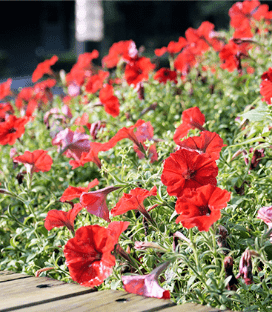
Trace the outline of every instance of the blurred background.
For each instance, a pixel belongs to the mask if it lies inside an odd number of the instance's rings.
[[[225,29],[229,27],[228,9],[237,1],[128,1],[78,0],[48,1],[24,1],[0,1],[0,9],[1,13],[0,26],[0,83],[10,77],[18,81],[24,79],[27,83],[31,83],[29,79],[37,64],[56,54],[60,59],[54,67],[55,70],[64,69],[67,73],[76,61],[79,54],[97,49],[100,53],[99,59],[94,61],[97,65],[101,65],[101,58],[107,54],[110,47],[113,43],[122,40],[134,40],[138,48],[144,46],[146,56],[154,57],[154,49],[165,46],[172,40],[178,40],[179,36],[183,36],[188,27],[198,28],[203,21],[207,20],[215,24],[215,30]],[[262,0],[262,4],[267,2],[272,10],[272,2]],[[16,88],[13,82],[12,88]]]

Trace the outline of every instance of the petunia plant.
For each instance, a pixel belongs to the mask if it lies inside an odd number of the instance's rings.
[[[272,13],[267,5],[258,0],[233,3],[229,11],[230,29],[217,31],[211,21],[203,21],[197,29],[191,28],[164,46],[159,46],[149,55],[139,48],[132,39],[114,43],[99,65],[92,63],[101,53],[95,50],[81,54],[69,72],[54,72],[59,56],[53,56],[33,68],[33,85],[13,91],[11,78],[0,84],[0,203],[0,270],[11,270],[38,276],[46,276],[98,290],[116,289],[154,298],[169,299],[178,304],[192,302],[235,311],[270,311],[272,307],[271,298],[272,247],[271,243],[272,167],[272,76],[271,49]],[[53,93],[53,86],[61,87],[64,93],[57,95]]]

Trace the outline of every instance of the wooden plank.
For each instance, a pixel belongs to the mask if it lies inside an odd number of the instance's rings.
[[[30,278],[11,280],[13,281],[7,281],[3,283],[0,283],[0,311],[9,311],[23,307],[31,306],[36,304],[40,302],[46,302],[54,299],[71,297],[79,294],[83,294],[93,292],[93,290],[89,288],[81,287],[75,284],[68,284],[60,281],[45,277],[28,277]]]
[[[29,307],[24,309],[20,309],[20,312],[32,312],[37,311],[41,312],[66,311],[80,312],[89,311],[95,312],[120,311],[130,312],[153,311],[161,311],[161,309],[174,306],[175,304],[168,300],[149,298],[144,297],[120,291],[112,290],[107,290],[103,291],[76,296],[72,298],[68,298],[64,300],[60,300],[52,302],[45,303],[38,306]]]
[[[222,311],[222,310],[215,308],[210,307],[192,303],[187,303],[180,305],[176,305],[176,306],[160,310],[160,312],[192,312],[190,311],[197,312],[218,312]],[[223,311],[226,312],[230,312],[232,311],[226,310]]]
[[[16,273],[15,273],[11,271],[4,271],[0,272],[0,283],[3,282],[14,280],[16,279],[29,278],[30,276],[26,274]]]
[[[14,273],[16,272],[9,271],[0,271],[0,277],[6,275],[16,274]]]

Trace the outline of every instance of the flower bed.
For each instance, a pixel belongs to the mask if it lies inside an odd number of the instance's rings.
[[[10,93],[11,78],[0,85],[0,127],[1,161],[0,269],[47,276],[57,279],[99,289],[121,289],[148,297],[169,298],[179,304],[190,301],[224,309],[251,311],[271,311],[271,288],[272,248],[270,240],[272,219],[271,167],[272,163],[271,103],[272,91],[271,47],[272,13],[257,1],[245,1],[234,4],[230,10],[230,31],[214,32],[214,25],[206,21],[197,29],[189,28],[179,40],[154,51],[154,59],[146,58],[132,40],[115,43],[103,59],[101,67],[92,65],[92,60],[99,56],[98,50],[82,54],[69,73],[52,71],[58,60],[57,55],[39,64],[33,73],[32,80],[36,85]],[[159,68],[160,57],[167,52],[169,59],[169,68]],[[63,87],[65,95],[52,95],[51,88],[57,84]]]

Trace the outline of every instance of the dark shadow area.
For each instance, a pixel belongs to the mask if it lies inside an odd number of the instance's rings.
[[[10,77],[23,77],[31,75],[38,63],[56,54],[60,58],[55,66],[56,70],[64,69],[67,73],[76,61],[79,52],[75,35],[75,0],[61,1],[0,1],[0,9],[2,13],[0,21],[0,80]],[[96,63],[101,65],[101,58],[108,53],[110,46],[116,41],[133,39],[138,47],[145,46],[145,56],[154,56],[154,49],[167,45],[172,40],[178,40],[179,36],[183,36],[188,27],[198,28],[203,21],[207,20],[215,24],[215,30],[229,28],[229,21],[228,10],[237,1],[117,1],[102,1],[104,16],[104,39],[99,42],[85,42],[84,51],[99,50],[100,56]],[[271,9],[272,3],[267,1],[261,3],[268,3]]]

